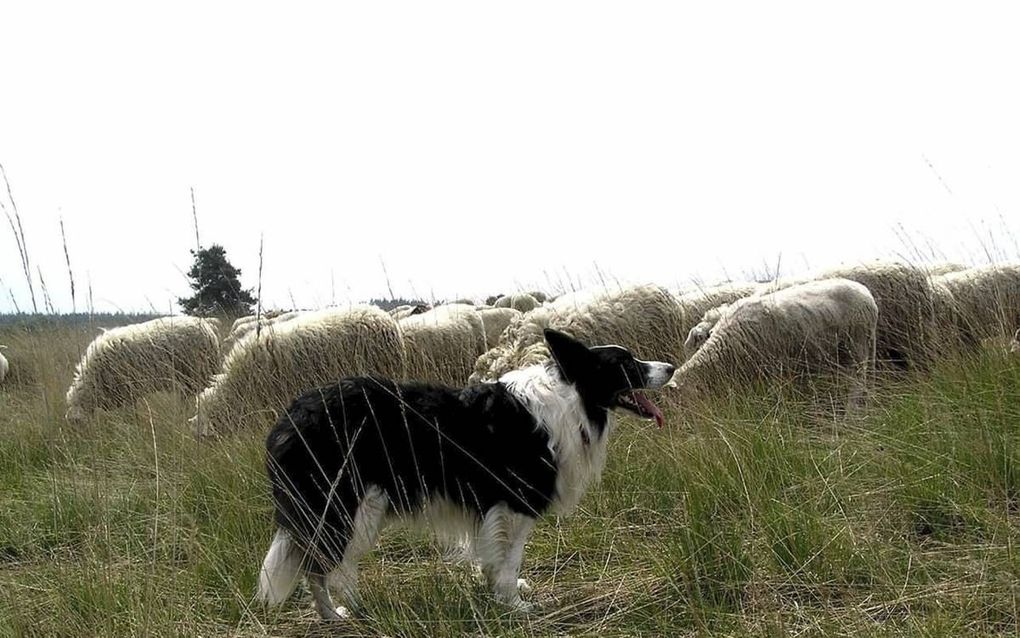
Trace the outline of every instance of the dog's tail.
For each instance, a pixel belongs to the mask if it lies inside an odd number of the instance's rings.
[[[281,604],[287,600],[296,588],[301,575],[301,554],[288,533],[282,529],[278,529],[270,547],[264,559],[260,572],[258,590],[256,596],[257,600],[267,605],[273,606]]]

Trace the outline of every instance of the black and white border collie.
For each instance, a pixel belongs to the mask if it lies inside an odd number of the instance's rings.
[[[518,576],[525,543],[538,518],[545,512],[570,513],[603,470],[609,433],[614,424],[613,409],[623,409],[662,425],[662,413],[639,390],[661,388],[673,376],[674,366],[666,362],[642,361],[620,346],[588,347],[562,332],[544,331],[553,358],[548,362],[508,373],[496,382],[455,389],[419,383],[399,383],[372,377],[348,378],[298,397],[267,437],[267,466],[273,493],[277,531],[261,568],[258,598],[271,606],[286,601],[304,575],[319,614],[327,620],[345,617],[348,609],[334,605],[331,589],[348,608],[357,605],[358,562],[375,546],[381,529],[392,520],[413,519],[428,523],[444,541],[458,543],[470,551],[498,600],[518,610],[528,607],[519,594],[529,588]]]

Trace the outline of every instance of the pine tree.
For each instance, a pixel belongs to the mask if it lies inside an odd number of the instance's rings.
[[[235,267],[227,260],[225,250],[221,245],[214,244],[209,247],[190,251],[194,258],[194,263],[187,273],[194,296],[177,299],[186,314],[203,317],[217,315],[239,316],[252,313],[251,307],[255,300],[252,296],[250,289],[242,289],[239,279],[242,270]]]

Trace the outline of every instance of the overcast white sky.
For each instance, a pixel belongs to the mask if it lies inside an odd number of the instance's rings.
[[[395,294],[446,298],[590,279],[597,269],[622,280],[678,284],[754,272],[781,261],[784,272],[907,253],[913,249],[974,263],[1020,256],[1020,5],[1013,3],[792,3],[585,2],[167,3],[5,3],[0,18],[0,151],[23,220],[33,267],[40,267],[56,307],[71,309],[57,219],[63,216],[80,297],[90,277],[97,310],[168,308],[187,288],[184,276],[194,244],[189,187],[195,186],[202,243],[222,242],[248,286],[254,286],[260,234],[265,236],[264,294],[269,305],[306,307],[388,294],[383,261]],[[31,307],[12,234],[0,218],[0,312]]]

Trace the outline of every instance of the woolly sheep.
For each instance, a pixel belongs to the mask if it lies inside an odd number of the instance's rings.
[[[679,295],[678,300],[685,314],[685,321],[690,325],[685,325],[682,332],[685,336],[694,325],[699,322],[706,312],[721,305],[730,303],[758,292],[762,288],[759,284],[743,282],[730,282],[724,284],[696,289]]]
[[[235,326],[224,340],[224,344],[228,345],[235,344],[249,335],[259,331],[264,330],[267,326],[281,324],[300,316],[301,311],[291,311],[264,316],[256,321],[253,316],[251,320]]]
[[[67,420],[73,422],[85,420],[97,409],[108,409],[127,404],[146,394],[157,391],[172,391],[192,396],[205,387],[216,371],[219,360],[218,338],[212,325],[204,319],[174,316],[155,319],[142,323],[114,328],[103,332],[90,343],[77,367],[73,380],[66,394]]]
[[[541,305],[531,294],[524,293],[505,296],[500,298],[495,301],[494,306],[500,308],[511,308],[526,313]]]
[[[720,389],[739,389],[749,383],[769,378],[818,372],[848,373],[851,381],[848,404],[852,409],[860,405],[875,363],[876,332],[879,312],[876,300],[864,285],[845,279],[830,279],[806,283],[770,293],[743,298],[720,309],[718,320],[706,341],[680,369],[674,377],[683,399],[716,392]]]
[[[934,277],[954,272],[962,271],[968,268],[966,265],[950,262],[941,262],[943,263],[927,264],[923,268],[930,277]]]
[[[971,349],[978,346],[982,339],[994,338],[1007,339],[1020,327],[1020,265],[991,265],[948,273],[934,278],[932,283],[937,287],[948,291],[952,299],[951,314],[956,324],[958,346]]]
[[[398,321],[407,317],[416,315],[428,312],[429,307],[421,304],[416,304],[414,305],[402,305],[390,310],[389,313],[394,319]]]
[[[3,382],[7,375],[9,370],[9,365],[8,361],[5,357],[1,351],[0,353],[0,383],[4,383]],[[0,344],[0,350],[6,349],[6,346]]]
[[[684,355],[688,358],[702,345],[707,341],[714,327],[729,308],[731,304],[723,304],[705,312],[702,316],[702,320],[689,330],[687,337],[684,343]]]
[[[472,382],[494,380],[509,371],[546,360],[549,355],[543,336],[543,328],[554,328],[589,343],[622,345],[643,359],[675,360],[681,349],[684,315],[676,299],[665,289],[650,285],[611,290],[600,289],[568,293],[514,319],[502,334],[497,345],[478,358],[471,378]]]
[[[930,366],[938,344],[938,328],[935,318],[935,294],[928,276],[923,270],[907,264],[884,262],[877,262],[858,266],[838,268],[826,271],[818,278],[843,278],[858,282],[868,288],[879,308],[877,335],[877,355],[879,363],[899,369],[925,369]]]
[[[934,330],[935,334],[934,343],[936,351],[947,352],[959,349],[962,345],[960,330],[960,317],[953,294],[950,288],[935,277],[930,280],[933,297]]]
[[[767,294],[818,280],[842,278],[857,282],[868,288],[880,308],[877,332],[877,354],[879,363],[900,369],[924,369],[928,367],[939,344],[939,326],[936,320],[936,292],[927,274],[922,270],[910,265],[891,262],[876,262],[868,264],[830,269],[814,276],[772,282],[762,285],[756,295]]]
[[[396,321],[385,312],[374,306],[356,306],[348,309],[330,309],[305,313],[287,322],[271,325],[258,335],[242,340],[228,355],[211,385],[198,395],[196,413],[191,422],[196,435],[202,436],[224,433],[243,425],[253,428],[271,425],[279,411],[285,409],[295,397],[305,390],[333,382],[343,377],[364,374],[375,374],[398,379],[404,372],[403,342]]]
[[[485,333],[486,350],[493,347],[498,343],[501,334],[514,319],[522,315],[521,312],[511,308],[479,308],[478,313],[482,321]]]
[[[471,373],[475,361],[485,350],[485,331],[482,318],[472,305],[441,305],[428,312],[404,318],[399,323],[404,342],[406,365],[406,377],[415,380],[442,383],[450,385],[463,385]]]

